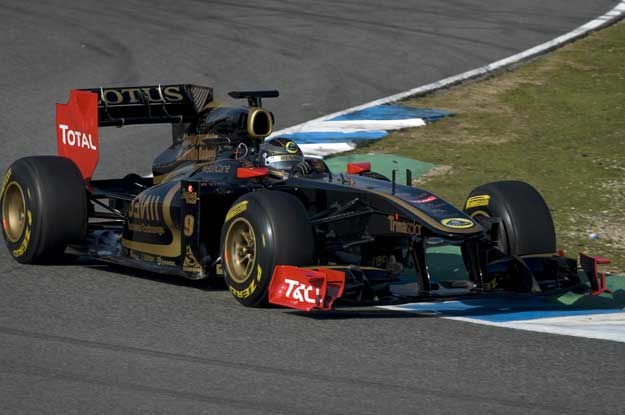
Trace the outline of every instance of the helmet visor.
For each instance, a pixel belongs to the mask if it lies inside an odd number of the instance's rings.
[[[264,161],[265,166],[272,169],[289,171],[295,166],[299,164],[304,161],[304,157],[301,155],[294,154],[290,155],[275,155],[266,157]]]

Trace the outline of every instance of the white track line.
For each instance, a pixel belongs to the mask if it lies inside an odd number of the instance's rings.
[[[345,133],[378,130],[388,130],[418,127],[424,126],[426,124],[424,120],[420,118],[413,118],[409,119],[381,120],[349,120],[331,121],[311,122],[307,123],[306,132],[341,132]]]
[[[293,132],[312,131],[310,128],[321,122],[343,115],[375,106],[398,101],[410,97],[422,95],[476,78],[482,77],[494,72],[545,53],[586,35],[591,32],[612,24],[625,16],[625,0],[617,5],[607,13],[583,25],[572,31],[554,39],[519,53],[482,67],[478,68],[432,83],[415,88],[341,111],[330,114],[293,126],[274,132],[272,136]]]
[[[345,143],[322,143],[302,144],[298,144],[304,154],[307,156],[316,157],[325,157],[329,155],[354,150],[357,144],[344,142]]]
[[[508,328],[530,331],[589,338],[625,342],[625,313],[611,314],[595,314],[591,315],[538,319],[522,321],[504,322],[500,323],[460,317],[445,317],[450,319],[486,325]]]
[[[517,320],[501,322],[490,321],[474,317],[468,317],[441,315],[437,317],[446,319],[498,327],[538,332],[606,340],[625,342],[625,312],[617,313],[610,312],[603,314],[595,314],[553,317],[547,318],[537,318],[526,320]],[[401,305],[395,306],[382,306],[378,308],[432,316],[432,311],[418,310],[407,308]]]

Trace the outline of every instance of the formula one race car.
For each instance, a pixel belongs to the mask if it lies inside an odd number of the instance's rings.
[[[500,291],[533,292],[574,287],[579,284],[576,261],[557,254],[553,221],[542,196],[526,182],[504,181],[482,185],[471,192],[462,212],[433,193],[396,182],[372,171],[368,163],[351,163],[344,174],[333,174],[321,159],[305,158],[295,142],[271,137],[274,114],[262,108],[261,99],[279,96],[277,91],[230,92],[230,97],[247,99],[249,107],[226,107],[215,104],[212,88],[189,85],[170,85],[72,90],[68,104],[57,104],[57,133],[58,155],[20,158],[7,171],[1,187],[2,230],[9,251],[16,261],[27,264],[53,261],[65,251],[123,265],[195,279],[223,277],[231,293],[245,306],[259,306],[270,303],[306,310],[331,308],[337,297],[350,301],[395,301],[440,295]],[[98,127],[169,122],[174,142],[153,160],[153,178],[133,174],[117,179],[91,180],[99,155]],[[454,249],[461,261],[450,270],[453,279],[433,275],[432,255]]]

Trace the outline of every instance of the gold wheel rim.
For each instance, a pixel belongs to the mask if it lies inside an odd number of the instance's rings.
[[[11,182],[7,187],[4,196],[2,206],[2,224],[9,242],[13,243],[18,241],[22,235],[24,231],[26,220],[26,206],[23,192],[19,184],[15,182]]]
[[[244,218],[236,218],[230,225],[227,232],[224,243],[225,247],[224,253],[226,269],[229,277],[237,283],[241,284],[248,280],[252,274],[256,260],[256,243],[255,234],[252,226],[248,220]]]

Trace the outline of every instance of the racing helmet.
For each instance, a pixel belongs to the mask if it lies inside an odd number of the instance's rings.
[[[296,143],[288,139],[280,138],[273,138],[267,140],[260,144],[259,149],[259,164],[270,169],[272,171],[279,171],[288,174],[296,167],[304,162],[304,157],[302,151]]]

